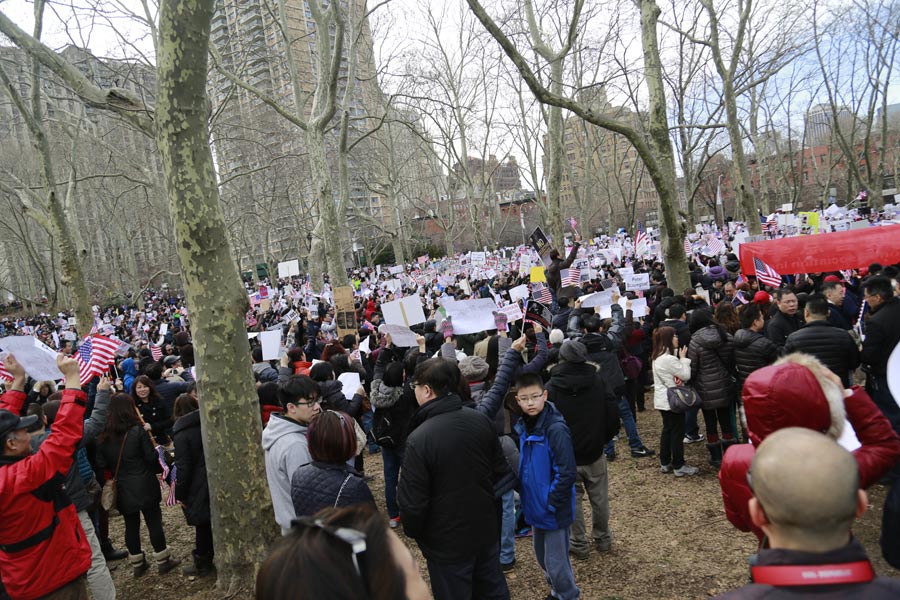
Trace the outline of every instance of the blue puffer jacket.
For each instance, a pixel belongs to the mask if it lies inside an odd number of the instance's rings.
[[[574,488],[576,477],[576,464],[571,434],[562,415],[551,402],[547,402],[532,430],[528,432],[523,419],[516,424],[516,429],[520,436],[520,450],[519,475],[523,511],[527,522],[536,528],[548,530],[562,529],[572,525],[575,505]]]
[[[291,487],[291,496],[296,516],[311,516],[325,508],[347,506],[357,504],[371,504],[374,508],[375,502],[370,490],[362,475],[355,471],[345,463],[333,464],[314,461],[297,469],[292,478]]]

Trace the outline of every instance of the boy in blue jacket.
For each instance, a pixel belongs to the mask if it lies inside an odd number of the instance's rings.
[[[540,374],[525,373],[516,378],[517,402],[524,415],[515,427],[520,436],[520,461],[519,472],[522,506],[526,521],[533,527],[533,543],[537,560],[551,586],[550,598],[565,600],[579,599],[580,595],[569,558],[569,530],[574,518],[574,484],[576,480],[576,465],[571,434],[562,414],[548,401]]]

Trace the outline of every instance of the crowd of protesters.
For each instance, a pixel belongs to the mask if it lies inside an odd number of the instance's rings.
[[[900,340],[899,267],[875,264],[842,272],[789,275],[774,289],[741,272],[735,254],[695,257],[689,290],[670,289],[662,261],[635,257],[600,260],[575,237],[568,253],[554,252],[546,271],[550,310],[510,322],[505,311],[495,311],[493,329],[458,334],[442,306],[449,300],[494,299],[498,308],[511,302],[510,290],[530,283],[528,270],[515,267],[528,248],[492,252],[476,267],[461,256],[388,270],[364,268],[349,271],[354,297],[353,320],[338,322],[331,285],[314,291],[308,279],[297,277],[246,284],[252,307],[246,316],[249,336],[281,326],[285,342],[279,359],[267,360],[255,338],[247,358],[256,379],[268,486],[282,538],[273,548],[256,578],[257,598],[509,598],[505,574],[517,569],[516,535],[528,534],[550,598],[573,599],[591,582],[576,581],[571,562],[613,550],[608,462],[623,458],[659,461],[659,477],[688,478],[708,469],[719,475],[726,516],[739,529],[760,537],[760,564],[795,566],[867,562],[863,548],[846,533],[865,503],[856,492],[879,482],[892,486],[886,505],[882,551],[890,563],[900,568],[900,409],[887,383],[888,360]],[[169,549],[162,519],[160,477],[175,466],[173,501],[181,502],[186,525],[194,528],[195,547],[182,571],[190,576],[214,574],[215,555],[188,308],[178,296],[149,291],[144,306],[97,307],[94,329],[124,342],[111,376],[77,386],[77,339],[66,313],[5,320],[2,333],[33,335],[60,351],[59,366],[68,384],[31,380],[12,355],[4,363],[13,378],[0,402],[0,504],[0,577],[9,598],[117,597],[107,565],[127,557],[136,578],[153,566],[164,575],[182,563]],[[784,453],[812,447],[838,464],[833,475],[809,467],[802,489],[814,500],[817,476],[853,498],[821,507],[829,532],[817,531],[809,519],[791,529],[798,500],[779,487],[795,464],[771,462],[780,445]],[[407,296],[419,297],[427,320],[410,328],[414,343],[392,339],[381,305]],[[897,584],[864,571],[858,578],[817,581],[808,591],[857,593],[864,585],[873,598],[896,597]],[[364,454],[381,453],[385,496],[376,501],[368,485]],[[650,407],[660,414],[660,440],[642,439],[637,422]],[[587,294],[612,291],[608,318],[581,303]],[[649,274],[649,290],[628,291],[621,268]],[[416,542],[427,564],[428,586],[397,532]],[[109,517],[117,512],[124,520],[124,551],[109,538]],[[590,274],[574,285],[559,275],[582,257]],[[707,464],[687,465],[684,445],[705,443]],[[754,568],[754,586],[778,587],[780,580]],[[140,543],[141,516],[150,533],[150,562]],[[339,377],[354,373],[361,384],[347,391]],[[645,298],[648,312],[635,315],[632,304]],[[807,548],[785,557],[776,548]],[[62,568],[39,567],[48,556]],[[590,506],[590,527],[584,515],[585,495]],[[735,597],[760,597],[741,589]]]

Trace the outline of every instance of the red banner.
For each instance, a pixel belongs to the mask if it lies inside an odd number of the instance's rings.
[[[757,256],[779,273],[783,275],[802,273],[816,273],[864,267],[872,263],[892,264],[900,262],[900,225],[890,225],[816,235],[808,235],[740,244],[741,271],[746,275],[754,275],[753,258]]]

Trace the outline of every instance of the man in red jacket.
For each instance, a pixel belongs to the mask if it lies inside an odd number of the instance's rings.
[[[742,393],[751,443],[731,446],[724,457],[719,477],[726,514],[730,522],[741,531],[753,531],[761,541],[764,533],[752,522],[747,504],[752,495],[746,476],[758,446],[773,432],[789,427],[802,427],[824,433],[834,440],[839,439],[845,426],[845,418],[853,428],[860,445],[853,453],[859,467],[860,488],[865,489],[878,481],[895,463],[900,455],[900,440],[889,423],[862,388],[844,389],[840,379],[812,356],[798,353],[780,359],[776,364],[754,371],[746,380]]]
[[[0,526],[0,578],[11,600],[51,599],[56,600],[84,600],[88,599],[84,576],[91,564],[91,550],[74,507],[64,488],[65,476],[73,460],[75,448],[82,436],[86,397],[80,388],[78,362],[61,354],[57,358],[57,364],[67,383],[52,432],[36,453],[32,453],[28,428],[36,420],[30,417],[19,418],[26,396],[24,392],[25,369],[9,354],[3,365],[14,377],[10,390],[0,397]]]

